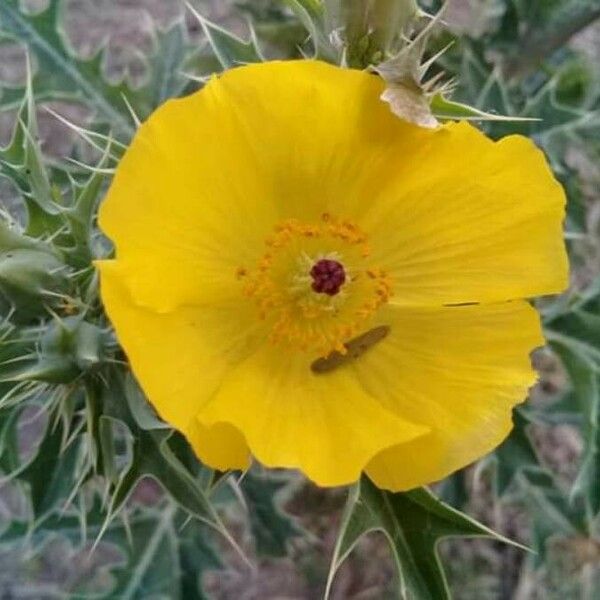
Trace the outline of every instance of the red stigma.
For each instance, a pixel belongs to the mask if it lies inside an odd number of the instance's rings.
[[[313,278],[312,289],[318,293],[323,293],[332,296],[337,294],[346,280],[346,274],[343,265],[337,261],[328,259],[321,259],[315,263],[311,269],[310,274]]]

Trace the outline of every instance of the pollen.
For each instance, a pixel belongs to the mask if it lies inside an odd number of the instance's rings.
[[[368,330],[370,321],[381,306],[388,302],[393,293],[391,279],[387,273],[370,262],[370,246],[366,234],[352,221],[339,219],[325,212],[317,222],[307,223],[294,219],[279,221],[265,241],[265,251],[253,269],[237,268],[236,275],[243,285],[242,293],[256,304],[258,318],[270,324],[270,342],[323,356],[336,352],[343,355],[348,351],[346,342]]]

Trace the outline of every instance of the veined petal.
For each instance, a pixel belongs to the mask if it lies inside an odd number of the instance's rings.
[[[254,320],[248,319],[247,308],[236,304],[226,304],[217,308],[205,308],[192,307],[165,314],[161,314],[135,305],[114,268],[114,261],[102,261],[97,264],[101,274],[101,290],[103,302],[112,319],[120,342],[125,349],[134,373],[146,394],[161,417],[185,435],[201,459],[215,468],[242,468],[248,464],[249,454],[243,435],[228,424],[216,423],[207,428],[195,419],[199,409],[218,388],[222,381],[235,366],[253,351],[258,343]]]
[[[297,468],[318,484],[326,486],[342,485],[356,481],[367,463],[381,450],[419,437],[428,431],[427,427],[417,425],[389,410],[363,389],[358,380],[347,368],[327,374],[317,375],[310,371],[310,359],[303,355],[283,353],[276,348],[266,346],[241,364],[228,375],[218,392],[199,412],[198,420],[205,425],[226,421],[242,431],[254,456],[267,466]]]
[[[125,279],[138,304],[165,311],[184,304],[210,304],[220,297],[236,296],[235,270],[252,265],[259,258],[262,244],[279,220],[291,218],[314,223],[324,212],[355,220],[372,240],[373,264],[387,264],[395,279],[396,302],[403,305],[429,305],[506,300],[561,291],[566,285],[567,263],[561,232],[565,197],[539,150],[525,138],[514,135],[496,144],[468,124],[451,124],[436,130],[426,130],[396,118],[380,99],[384,85],[378,76],[313,61],[270,62],[232,69],[187,98],[167,102],[142,125],[120,166],[100,213],[100,225],[114,241]]]
[[[99,211],[99,225],[115,244],[121,275],[137,303],[164,312],[181,305],[211,304],[218,297],[235,297],[239,287],[235,278],[236,268],[258,259],[265,236],[275,221],[270,182],[258,172],[253,147],[245,141],[233,111],[219,95],[220,80],[214,79],[205,89],[184,99],[170,100],[158,109],[140,128],[118,167],[113,183]]]
[[[211,304],[217,297],[236,294],[235,272],[238,268],[252,266],[260,256],[265,238],[271,233],[275,223],[289,217],[312,221],[328,210],[328,204],[353,195],[366,200],[375,174],[369,172],[369,140],[376,144],[382,127],[378,119],[371,121],[370,108],[382,116],[389,112],[378,99],[380,84],[377,77],[313,61],[268,62],[233,69],[211,80],[199,93],[163,104],[139,129],[118,170],[98,216],[101,227],[114,242],[123,275],[137,303],[163,312],[184,304]]]
[[[529,353],[543,342],[539,320],[536,311],[523,300],[492,305],[452,307],[433,309],[405,309],[389,308],[382,317],[391,327],[391,334],[371,351],[363,355],[352,367],[365,389],[402,417],[431,428],[428,435],[383,451],[370,462],[366,471],[379,486],[394,490],[404,490],[438,480],[489,452],[507,436],[512,426],[512,407],[526,399],[528,389],[535,381],[535,374],[531,367]]]
[[[395,303],[399,305],[430,306],[471,302],[492,302],[562,292],[568,285],[568,261],[562,233],[565,205],[564,191],[552,174],[543,154],[530,140],[521,136],[509,136],[495,143],[468,123],[452,123],[432,133],[430,138],[419,143],[417,139],[406,161],[394,178],[376,192],[370,205],[356,210],[362,215],[356,218],[377,243],[373,248],[373,260],[386,265],[394,280]],[[390,156],[398,155],[391,150]]]
[[[567,264],[561,229],[565,197],[539,150],[518,135],[494,143],[468,124],[452,124],[428,131],[396,118],[380,100],[383,84],[377,76],[311,61],[262,63],[230,70],[188,98],[166,103],[143,125],[122,162],[100,214],[100,225],[116,244],[116,260],[100,263],[103,300],[133,369],[152,404],[167,421],[185,433],[205,462],[220,469],[245,465],[249,450],[268,466],[298,468],[321,485],[337,485],[355,481],[363,468],[382,486],[401,490],[437,479],[477,458],[500,442],[510,428],[510,412],[533,381],[528,352],[542,342],[536,313],[521,298],[560,291],[566,284]],[[310,370],[311,361],[333,349],[342,353],[349,338],[359,339],[372,322],[391,327],[392,333],[354,361],[322,374]]]

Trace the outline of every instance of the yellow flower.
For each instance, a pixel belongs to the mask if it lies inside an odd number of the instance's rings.
[[[354,482],[363,470],[381,487],[400,490],[437,480],[488,452],[510,432],[512,407],[524,399],[535,378],[529,361],[529,351],[543,343],[538,315],[523,298],[562,291],[567,281],[567,263],[561,232],[565,197],[539,150],[525,138],[513,135],[495,143],[467,123],[452,123],[430,131],[395,118],[380,98],[384,86],[378,76],[310,61],[264,63],[230,70],[190,97],[165,103],[140,129],[118,170],[100,214],[100,225],[116,245],[116,260],[100,262],[102,298],[137,378],[161,417],[185,434],[200,458],[215,469],[244,468],[252,455],[267,466],[298,468],[318,484],[329,486]]]

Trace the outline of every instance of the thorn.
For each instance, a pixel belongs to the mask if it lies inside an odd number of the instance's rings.
[[[116,168],[105,168],[93,167],[70,157],[67,157],[67,161],[79,167],[87,170],[91,172],[100,174],[105,175],[114,175]]]
[[[189,514],[181,525],[178,530],[179,533],[181,533],[193,519],[193,516]]]
[[[246,514],[249,514],[249,507],[242,492],[238,481],[233,478],[229,478],[227,482],[243,509]]]
[[[201,84],[204,85],[208,83],[212,77],[212,75],[203,76],[199,76],[189,73],[183,71],[179,71],[179,74],[187,79]]]
[[[423,75],[427,72],[432,65],[442,56],[453,46],[455,42],[451,41],[444,47],[439,51],[427,60],[420,65],[420,70]]]
[[[73,131],[82,139],[93,147],[101,152],[106,152],[106,148],[95,142],[93,138],[98,138],[106,142],[109,142],[123,149],[127,149],[127,146],[116,140],[112,136],[108,136],[77,125],[61,115],[49,107],[43,106],[44,110],[58,120],[67,127]],[[120,158],[111,154],[109,157],[116,161],[120,160]]]
[[[122,93],[121,95],[124,102],[133,120],[136,127],[138,129],[141,125],[141,120],[134,110],[127,97]]]
[[[105,533],[108,527],[112,521],[115,515],[111,512],[110,507],[105,519],[88,554],[88,560],[93,555],[97,547]]]

